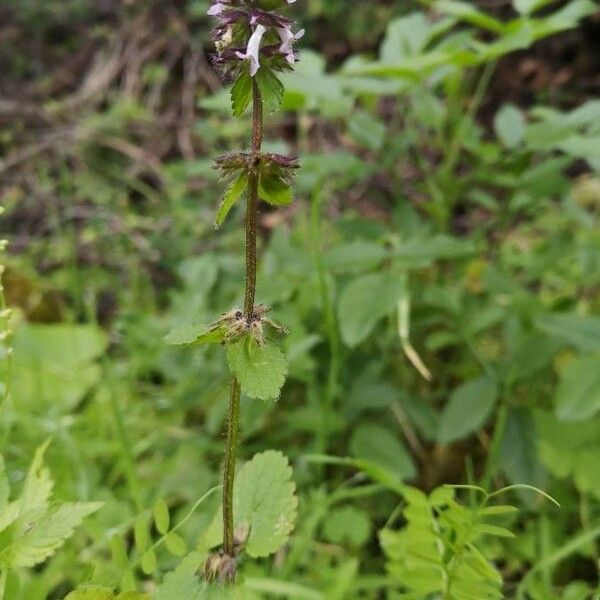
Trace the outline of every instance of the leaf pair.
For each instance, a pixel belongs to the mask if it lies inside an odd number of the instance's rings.
[[[263,65],[256,74],[255,79],[264,105],[268,112],[276,112],[281,106],[283,101],[284,89],[283,85],[271,69]],[[253,95],[253,81],[248,68],[243,68],[233,85],[231,91],[231,104],[234,117],[241,117],[251,103]]]

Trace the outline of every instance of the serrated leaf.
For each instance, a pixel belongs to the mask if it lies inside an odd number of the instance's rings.
[[[350,347],[354,347],[367,338],[381,319],[394,310],[404,289],[404,283],[402,278],[388,273],[372,273],[355,279],[348,284],[340,296],[338,311],[342,340]]]
[[[164,339],[167,344],[177,346],[186,346],[197,345],[207,343],[220,343],[223,339],[226,333],[224,329],[219,327],[216,328],[205,324],[198,324],[194,325],[184,325],[170,332]]]
[[[103,504],[99,503],[68,503],[47,514],[44,509],[38,509],[24,513],[3,532],[0,550],[0,564],[14,568],[35,566],[50,557],[73,533],[76,527],[80,525],[85,517],[97,511]]]
[[[235,117],[241,117],[252,100],[252,80],[248,68],[243,68],[243,69],[231,88],[231,103],[233,115]]]
[[[270,400],[277,398],[284,383],[287,372],[287,362],[285,356],[279,346],[268,340],[259,345],[249,337],[245,337],[227,346],[227,358],[231,371],[238,380],[240,384],[242,392],[251,398]]]
[[[282,206],[290,204],[293,199],[293,194],[291,186],[283,181],[279,177],[272,175],[261,175],[259,183],[259,194],[260,198],[271,205]]]
[[[176,556],[183,556],[187,551],[187,547],[185,541],[178,533],[172,532],[166,535],[165,539],[165,543],[169,552]]]
[[[578,357],[568,364],[561,377],[556,396],[556,413],[561,420],[579,421],[596,415],[600,410],[600,354],[597,353]]]
[[[43,459],[46,451],[51,441],[49,439],[37,449],[27,475],[23,489],[19,498],[16,502],[18,506],[18,514],[20,515],[26,512],[42,509],[47,509],[49,500],[54,484],[49,471],[43,464]]]
[[[248,178],[246,173],[241,173],[236,180],[230,183],[223,197],[218,210],[215,221],[215,225],[218,229],[222,225],[232,208],[246,189],[248,184]]]
[[[264,107],[269,112],[274,112],[279,109],[283,101],[284,91],[284,87],[280,80],[275,75],[272,70],[262,65],[256,75],[256,80],[261,94]]]
[[[140,563],[141,567],[143,571],[146,575],[150,575],[156,570],[157,566],[157,561],[155,553],[151,548],[142,555]]]
[[[158,531],[164,536],[169,530],[170,524],[170,515],[168,506],[164,500],[160,499],[155,503],[153,510],[153,515],[155,524]]]
[[[250,525],[250,532],[246,547],[247,554],[255,558],[267,556],[275,552],[285,544],[294,526],[297,508],[297,501],[291,468],[286,457],[280,451],[268,451],[257,455],[240,470],[235,480],[234,491],[234,507],[235,525],[245,522]],[[207,533],[207,542],[210,546],[217,545],[222,538],[222,510],[219,509]]]

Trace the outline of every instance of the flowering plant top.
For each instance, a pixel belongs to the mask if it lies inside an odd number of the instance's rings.
[[[250,76],[255,77],[260,70],[281,71],[289,70],[296,60],[296,55],[293,47],[294,43],[304,35],[304,30],[293,33],[293,21],[274,11],[293,3],[297,0],[220,0],[213,2],[208,11],[209,15],[216,17],[219,21],[213,32],[217,53],[214,60],[225,74],[237,77],[247,69]]]

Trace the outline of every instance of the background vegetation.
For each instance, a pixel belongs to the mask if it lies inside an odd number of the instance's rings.
[[[579,600],[600,597],[600,477],[600,13],[596,2],[533,0],[458,2],[302,0],[294,4],[295,17],[308,29],[297,71],[285,77],[284,111],[267,118],[267,150],[298,153],[301,162],[294,204],[282,210],[261,209],[259,297],[292,332],[285,340],[291,374],[278,403],[242,402],[242,460],[269,449],[282,450],[291,459],[299,500],[296,532],[274,558],[242,564],[247,599],[443,598],[420,571],[442,538],[449,549],[432,568],[459,582],[444,598],[513,598]],[[89,514],[65,546],[33,570],[55,547],[32,556],[16,553],[14,529],[0,527],[0,573],[8,600],[60,600],[81,583],[151,593],[181,560],[191,576],[206,554],[218,493],[203,496],[219,483],[228,379],[220,348],[188,351],[166,346],[164,336],[176,326],[212,320],[223,307],[239,304],[243,280],[241,208],[217,235],[213,226],[220,188],[210,158],[246,143],[250,119],[231,120],[227,93],[210,65],[210,26],[204,0],[1,0],[0,5],[0,182],[3,230],[11,245],[3,252],[5,301],[14,311],[1,313],[3,378],[0,441],[7,473],[0,491],[0,525],[9,523],[8,483],[23,504],[32,501],[47,523],[60,516],[63,538]],[[502,507],[473,488],[455,490],[456,504],[443,484],[475,484],[490,492],[515,484],[535,485],[557,498],[562,508],[525,489],[509,490],[501,497]],[[477,575],[467,569],[472,552],[484,557]],[[481,576],[492,587],[468,589]],[[165,586],[159,600],[179,600]]]

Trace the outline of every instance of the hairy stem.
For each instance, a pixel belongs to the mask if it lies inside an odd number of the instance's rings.
[[[259,164],[263,133],[263,105],[261,95],[257,83],[253,79],[253,121],[252,144],[252,159],[254,167],[251,172],[249,179],[249,191],[246,215],[246,284],[244,308],[244,312],[247,319],[251,319],[254,307],[256,287],[257,254],[256,243],[257,217],[258,191],[258,173],[256,168]]]
[[[233,499],[236,455],[238,442],[240,400],[240,383],[235,377],[232,382],[228,414],[226,448],[223,490],[223,548],[225,553],[230,556],[234,556],[234,528]],[[257,214],[259,178],[257,167],[250,174],[245,226],[246,234],[246,278],[244,308],[245,319],[251,320],[254,310],[256,287],[257,257],[256,237],[257,233]],[[259,166],[263,132],[263,105],[261,95],[257,83],[253,79],[253,122],[252,145],[252,160],[255,167]]]

